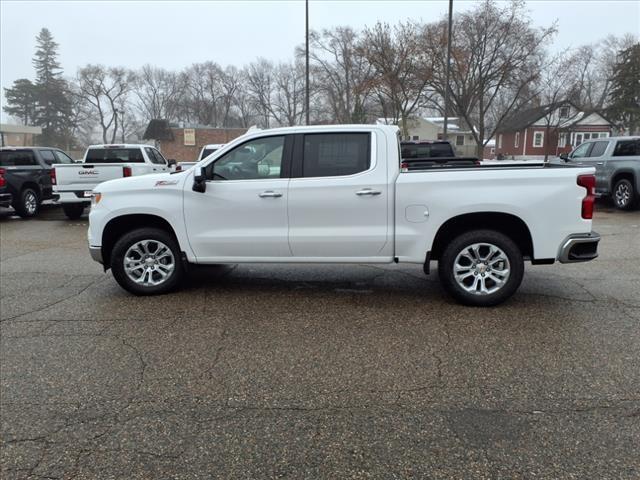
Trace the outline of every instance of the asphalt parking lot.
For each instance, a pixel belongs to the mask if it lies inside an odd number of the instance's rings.
[[[285,266],[249,265],[212,267],[194,272],[182,292],[153,298],[136,298],[126,293],[88,257],[85,219],[68,222],[57,208],[48,207],[39,219],[26,221],[0,213],[0,382],[2,478],[542,478],[640,478],[640,212],[619,212],[600,204],[593,227],[602,234],[599,259],[587,264],[528,267],[520,292],[504,306],[491,309],[462,308],[444,295],[434,274],[425,278],[420,266]]]

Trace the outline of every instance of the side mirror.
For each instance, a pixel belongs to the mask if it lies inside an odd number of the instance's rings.
[[[178,162],[174,159],[167,159],[167,162],[168,166],[175,166],[177,163]]]
[[[570,161],[567,153],[561,153],[558,157],[566,162]]]
[[[194,176],[194,180],[192,190],[196,192],[203,193],[206,191],[206,178],[203,166],[195,169]]]

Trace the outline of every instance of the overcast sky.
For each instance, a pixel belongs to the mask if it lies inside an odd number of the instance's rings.
[[[90,63],[137,68],[147,63],[170,69],[179,69],[196,62],[215,61],[222,65],[233,64],[240,66],[260,57],[276,61],[291,59],[296,45],[304,41],[304,0],[274,1],[40,1],[0,0],[0,85],[8,88],[16,78],[34,78],[32,63],[36,35],[43,26],[49,28],[59,45],[59,58],[66,76],[73,76],[78,67]],[[553,46],[554,51],[594,42],[610,34],[633,33],[640,36],[640,0],[528,0],[527,5],[536,26],[549,26],[557,19],[559,30]],[[316,30],[345,24],[357,28],[374,24],[379,20],[391,23],[408,19],[432,21],[446,14],[448,2],[437,0],[404,1],[400,0],[310,0],[310,27]],[[475,2],[468,0],[454,0],[454,12],[471,8]]]

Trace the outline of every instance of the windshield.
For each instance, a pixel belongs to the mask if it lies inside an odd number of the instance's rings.
[[[434,143],[432,144],[402,144],[401,147],[402,159],[433,158],[450,157],[454,156],[451,146],[447,143]]]

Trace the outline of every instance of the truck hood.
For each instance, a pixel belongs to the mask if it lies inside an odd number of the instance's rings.
[[[177,186],[181,185],[184,180],[186,171],[172,174],[167,172],[167,173],[150,174],[110,180],[102,183],[95,187],[93,191],[101,193],[150,189],[164,187]]]

